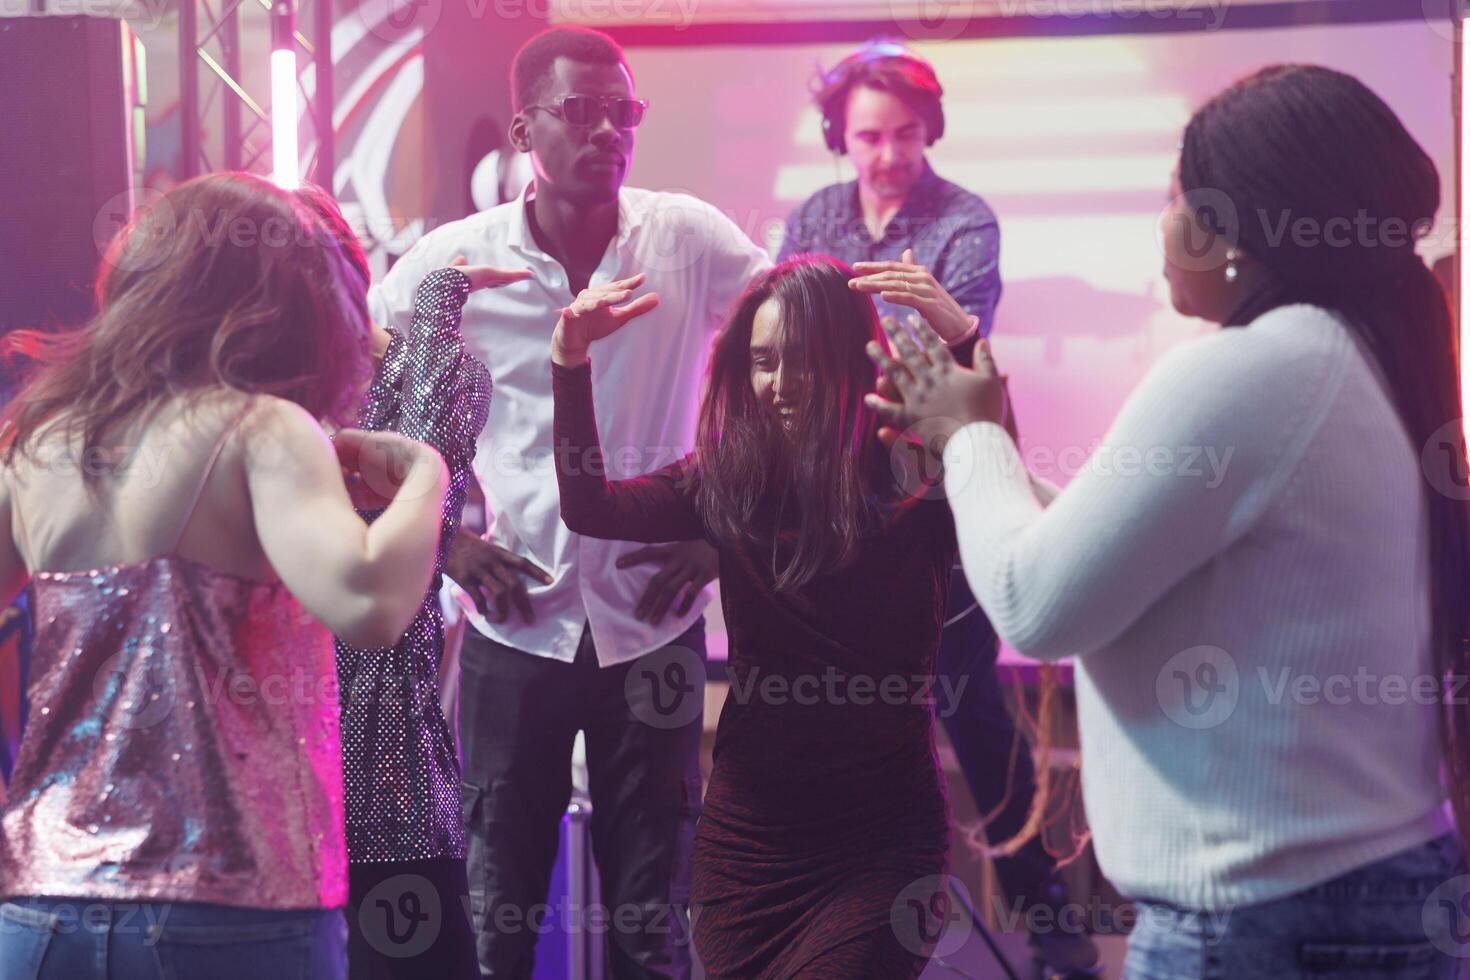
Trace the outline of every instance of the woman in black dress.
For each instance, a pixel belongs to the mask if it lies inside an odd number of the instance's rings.
[[[719,720],[712,775],[693,849],[693,905],[695,946],[710,977],[902,978],[918,976],[943,924],[948,814],[946,788],[935,756],[930,686],[956,544],[945,502],[896,477],[892,461],[913,458],[901,449],[891,456],[877,438],[877,421],[863,399],[877,379],[863,346],[883,337],[871,299],[849,288],[852,271],[835,260],[800,256],[766,273],[747,292],[714,343],[693,455],[634,480],[606,480],[593,405],[589,346],[657,304],[654,294],[633,298],[642,276],[587,290],[563,313],[552,339],[556,455],[564,521],[572,532],[647,543],[706,538],[719,548],[721,595],[730,638],[731,693]]]

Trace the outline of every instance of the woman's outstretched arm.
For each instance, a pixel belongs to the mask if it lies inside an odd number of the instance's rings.
[[[1042,659],[1092,652],[1112,642],[1186,577],[1245,537],[1292,475],[1332,402],[1341,365],[1241,329],[1203,337],[1173,350],[1138,386],[1081,472],[1044,510],[1011,438],[993,423],[973,422],[950,440],[945,451],[945,486],[955,517],[966,578],[1000,635],[1019,652]]]
[[[563,521],[571,531],[598,538],[647,542],[664,542],[700,539],[705,535],[694,504],[694,471],[689,457],[641,477],[612,481],[607,480],[605,459],[598,436],[593,399],[590,360],[573,367],[553,363],[554,433],[554,456],[560,492]]]
[[[951,432],[943,442],[944,488],[952,509],[965,574],[972,590],[1001,637],[1019,652],[1042,660],[1091,652],[1110,644],[1182,580],[1246,535],[1286,484],[1335,398],[1350,342],[1332,325],[1339,349],[1328,359],[1292,331],[1225,330],[1180,346],[1161,359],[1131,396],[1082,471],[1048,504],[1040,497],[1011,437],[1000,425],[1004,387],[986,345],[977,345],[975,370],[960,369],[933,330],[920,323],[916,341],[885,323],[896,358],[874,343],[869,350],[899,401],[869,396],[892,432],[921,418]]]
[[[552,334],[551,351],[554,409],[553,450],[561,497],[563,521],[571,531],[605,539],[651,542],[694,540],[704,536],[694,503],[693,468],[688,458],[657,471],[628,480],[607,481],[604,457],[597,430],[589,356],[589,347],[660,304],[656,292],[633,297],[645,280],[643,273],[583,290],[569,307],[563,309]]]

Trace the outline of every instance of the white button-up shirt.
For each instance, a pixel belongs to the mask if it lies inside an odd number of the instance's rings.
[[[507,622],[495,624],[467,608],[470,620],[484,636],[520,650],[570,663],[574,659],[584,624],[589,622],[600,666],[622,663],[667,644],[692,625],[710,601],[708,588],[683,617],[668,615],[659,626],[633,619],[632,611],[659,566],[650,564],[617,569],[615,560],[642,545],[585,538],[563,525],[553,456],[550,339],[560,309],[573,301],[564,268],[536,244],[525,216],[534,185],[519,199],[438,228],[421,239],[370,292],[369,307],[376,322],[407,332],[414,292],[424,275],[463,254],[469,263],[533,270],[533,279],[471,293],[461,324],[467,348],[490,368],[494,389],[488,421],[478,441],[474,469],[486,496],[490,540],[549,571],[552,585],[525,578],[536,620],[528,625],[513,608]],[[662,304],[593,346],[591,356],[598,425],[610,480],[643,474],[679,459],[693,448],[698,398],[711,338],[739,294],[771,261],[731,220],[707,203],[687,195],[623,187],[620,192],[618,232],[590,280],[594,286],[642,272],[648,277],[636,295],[657,291]]]

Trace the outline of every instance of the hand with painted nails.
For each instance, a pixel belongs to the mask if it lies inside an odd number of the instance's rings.
[[[633,292],[644,283],[646,276],[641,272],[633,276],[584,289],[568,307],[562,309],[552,337],[552,362],[567,367],[576,367],[585,362],[590,344],[611,334],[628,322],[659,306],[659,296],[655,293],[648,293],[633,299]]]
[[[894,353],[892,357],[878,342],[868,342],[867,352],[883,373],[878,392],[866,396],[866,403],[877,412],[883,424],[878,436],[889,446],[922,421],[930,431],[926,443],[936,456],[941,455],[948,436],[970,422],[983,420],[1004,424],[1008,416],[1005,380],[996,367],[985,341],[977,343],[973,370],[958,365],[948,347],[930,325],[915,317],[909,318],[912,334],[891,317],[885,317],[881,323]]]
[[[858,275],[849,281],[849,287],[860,292],[875,294],[886,302],[913,308],[947,344],[957,343],[977,328],[978,319],[966,312],[925,267],[916,263],[912,249],[906,249],[899,262],[886,261],[856,262],[852,268]]]

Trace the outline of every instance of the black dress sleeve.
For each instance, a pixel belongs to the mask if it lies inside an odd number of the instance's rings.
[[[589,361],[574,369],[552,364],[554,412],[553,451],[561,499],[562,520],[571,531],[597,538],[652,543],[702,539],[706,536],[695,506],[696,470],[690,457],[636,478],[607,481],[605,462],[597,430]]]

